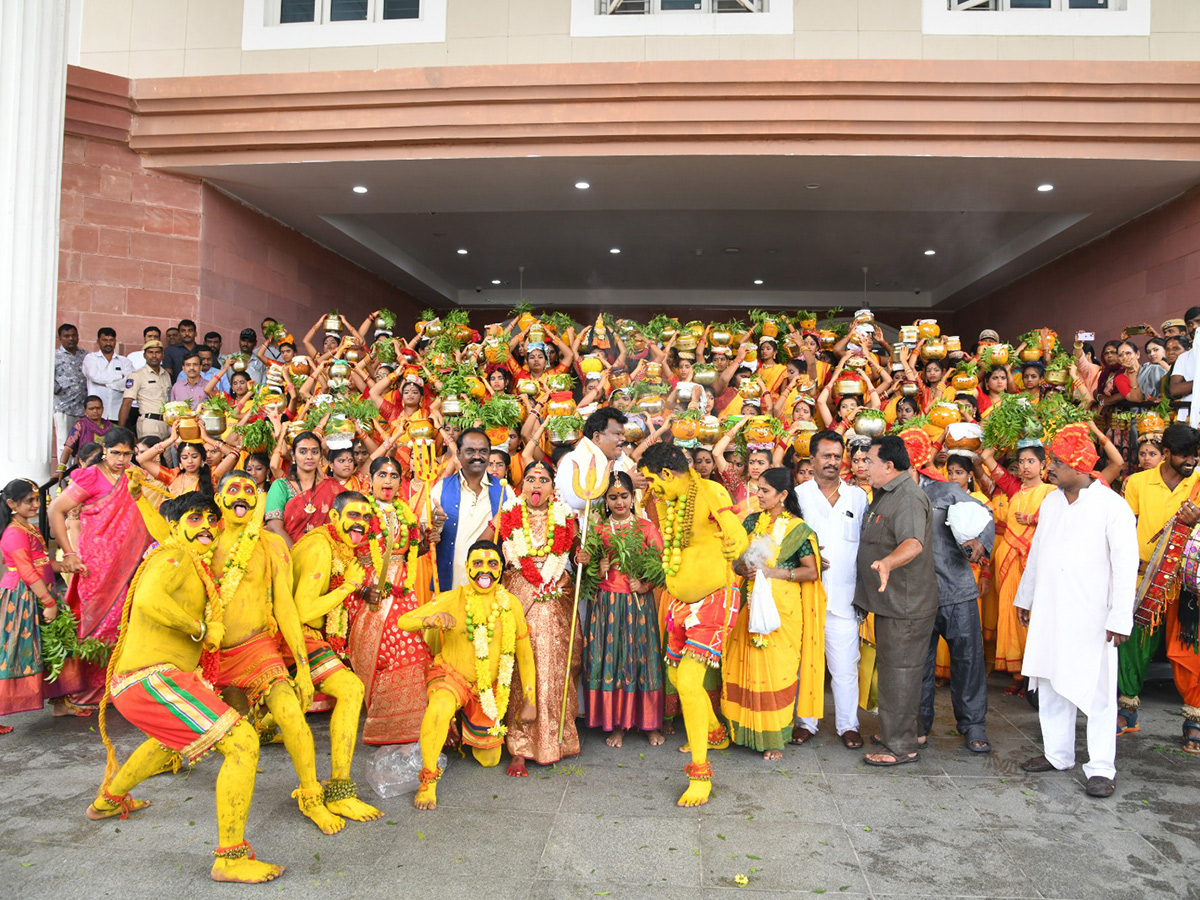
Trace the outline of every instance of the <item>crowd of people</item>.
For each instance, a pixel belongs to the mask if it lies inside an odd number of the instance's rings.
[[[991,328],[966,342],[924,318],[889,335],[865,308],[852,315],[751,311],[748,323],[599,318],[586,325],[520,305],[500,322],[472,325],[464,311],[423,315],[411,337],[395,334],[395,315],[379,310],[357,326],[334,312],[315,321],[300,341],[274,318],[240,331],[236,354],[212,331],[199,344],[194,322],[144,329],[140,351],[122,357],[109,327],[85,354],[75,325],[59,326],[54,378],[58,484],[47,512],[52,542],[38,529],[39,485],[19,477],[3,488],[0,715],[54,706],[55,715],[99,715],[110,761],[89,818],[124,817],[144,806],[129,791],[162,768],[219,751],[217,880],[264,881],[283,869],[255,860],[243,833],[260,741],[282,740],[298,773],[298,809],[327,834],[380,813],[359,798],[349,772],[355,745],[419,743],[422,763],[416,808],[435,809],[439,751],[457,743],[516,778],[580,752],[579,728],[600,729],[613,749],[635,736],[660,747],[682,715],[688,784],[679,805],[704,804],[714,775],[706,751],[735,744],[774,760],[828,728],[873,767],[916,761],[932,732],[937,686],[947,684],[965,748],[987,754],[988,672],[1009,673],[1007,694],[1037,703],[1045,753],[1022,764],[1031,773],[1074,767],[1076,711],[1087,715],[1087,794],[1113,795],[1117,736],[1138,732],[1138,693],[1163,640],[1183,702],[1182,750],[1200,755],[1198,444],[1194,338],[1200,307],[1155,328],[1135,325],[1097,352],[1083,331],[1068,345],[1044,327],[1005,342]],[[332,780],[317,781],[309,711],[330,711]],[[120,766],[105,724],[112,707],[148,737]],[[863,738],[858,713],[878,710],[878,733]],[[834,710],[824,710],[828,669]]]

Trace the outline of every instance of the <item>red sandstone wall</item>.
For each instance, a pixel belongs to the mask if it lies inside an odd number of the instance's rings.
[[[196,321],[200,335],[211,329],[223,333],[225,349],[236,347],[238,331],[249,324],[257,330],[263,316],[272,315],[302,336],[317,316],[336,306],[357,326],[369,311],[385,306],[397,312],[406,334],[420,309],[411,297],[339,255],[199,181],[143,167],[141,157],[128,147],[130,81],[72,66],[68,71],[67,107],[60,220],[60,261],[57,321],[78,324],[83,348],[93,350],[98,327],[115,327],[123,353],[141,347],[141,328],[154,323],[164,328],[188,317]]]
[[[335,307],[357,327],[369,312],[385,306],[397,312],[399,333],[408,334],[421,309],[416,300],[312,240],[211,187],[204,186],[200,254],[200,317],[225,336],[226,346],[236,341],[237,332],[248,325],[257,330],[263,316],[270,315],[293,331],[298,343],[314,321]]]
[[[1148,321],[1156,328],[1167,318],[1180,318],[1189,306],[1200,305],[1200,187],[1167,205],[1134,220],[1097,241],[1076,250],[960,311],[955,318],[958,334],[974,337],[984,327],[996,328],[1005,339],[1034,327],[1052,327],[1066,339],[1078,330],[1094,331],[1098,342],[1118,338],[1124,325]]]
[[[107,325],[115,328],[125,353],[140,346],[142,328],[154,322],[164,326],[185,317],[199,319],[201,186],[198,182],[144,170],[139,156],[124,146],[69,133],[65,137],[61,202],[58,322],[70,321],[80,326],[81,346],[92,351],[97,328]]]

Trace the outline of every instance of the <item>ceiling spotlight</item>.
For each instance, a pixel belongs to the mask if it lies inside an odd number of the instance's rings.
[[[616,255],[616,254],[620,254],[621,252],[620,248],[615,248],[615,247],[610,249],[609,253]]]
[[[764,283],[762,279],[755,279],[753,283],[756,285],[761,285]]]
[[[731,254],[739,253],[741,248],[735,247],[725,247],[724,252]]]
[[[464,248],[461,248],[457,250],[457,254],[460,255],[466,255],[468,254],[468,250]]]
[[[1054,190],[1054,184],[1045,183],[1038,186],[1037,189],[1038,192],[1049,192]]]
[[[590,188],[590,183],[586,181],[577,181],[574,186],[580,190],[586,190]]]
[[[811,190],[816,190],[821,186],[817,183],[809,183],[805,185],[806,189]]]
[[[499,279],[494,279],[490,282],[494,285],[499,285],[503,282]]]
[[[928,249],[924,251],[924,255],[928,256],[932,256],[936,255],[936,250],[930,249]]]
[[[368,187],[361,185],[357,185],[352,188],[354,193],[360,194],[364,194],[368,192]]]

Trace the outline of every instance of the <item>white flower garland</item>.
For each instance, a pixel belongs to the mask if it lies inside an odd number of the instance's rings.
[[[504,541],[505,554],[509,562],[519,567],[522,559],[530,558],[542,576],[543,584],[535,590],[535,599],[542,601],[556,597],[560,594],[558,583],[569,563],[569,549],[562,553],[548,552],[555,528],[565,528],[569,519],[574,513],[561,501],[555,500],[550,504],[543,546],[537,547],[532,546],[532,536],[523,528],[516,528]],[[504,508],[506,512],[526,505],[523,497],[518,497]],[[528,510],[522,508],[523,517],[528,517]]]

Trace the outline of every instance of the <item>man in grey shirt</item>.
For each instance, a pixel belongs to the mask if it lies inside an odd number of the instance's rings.
[[[950,650],[951,699],[959,733],[965,737],[967,749],[984,754],[992,749],[986,735],[986,663],[978,604],[979,590],[972,567],[992,551],[995,538],[995,525],[990,510],[957,484],[931,477],[924,468],[933,452],[927,436],[921,432],[925,449],[917,449],[907,441],[912,466],[910,470],[930,501],[933,518],[933,558],[937,581],[938,606],[926,659],[920,710],[922,735],[928,735],[933,725],[936,659],[939,637],[944,637]],[[982,526],[972,537],[960,543],[948,522],[949,511],[960,504],[976,505],[983,514],[977,517]],[[926,455],[919,461],[918,453]]]
[[[938,590],[933,558],[932,513],[929,499],[909,474],[910,460],[903,440],[893,434],[873,438],[866,463],[867,478],[873,490],[873,500],[866,513],[857,560],[856,608],[875,614],[880,738],[884,751],[866,754],[863,761],[872,766],[894,766],[918,760],[919,711],[926,653],[937,610]]]

